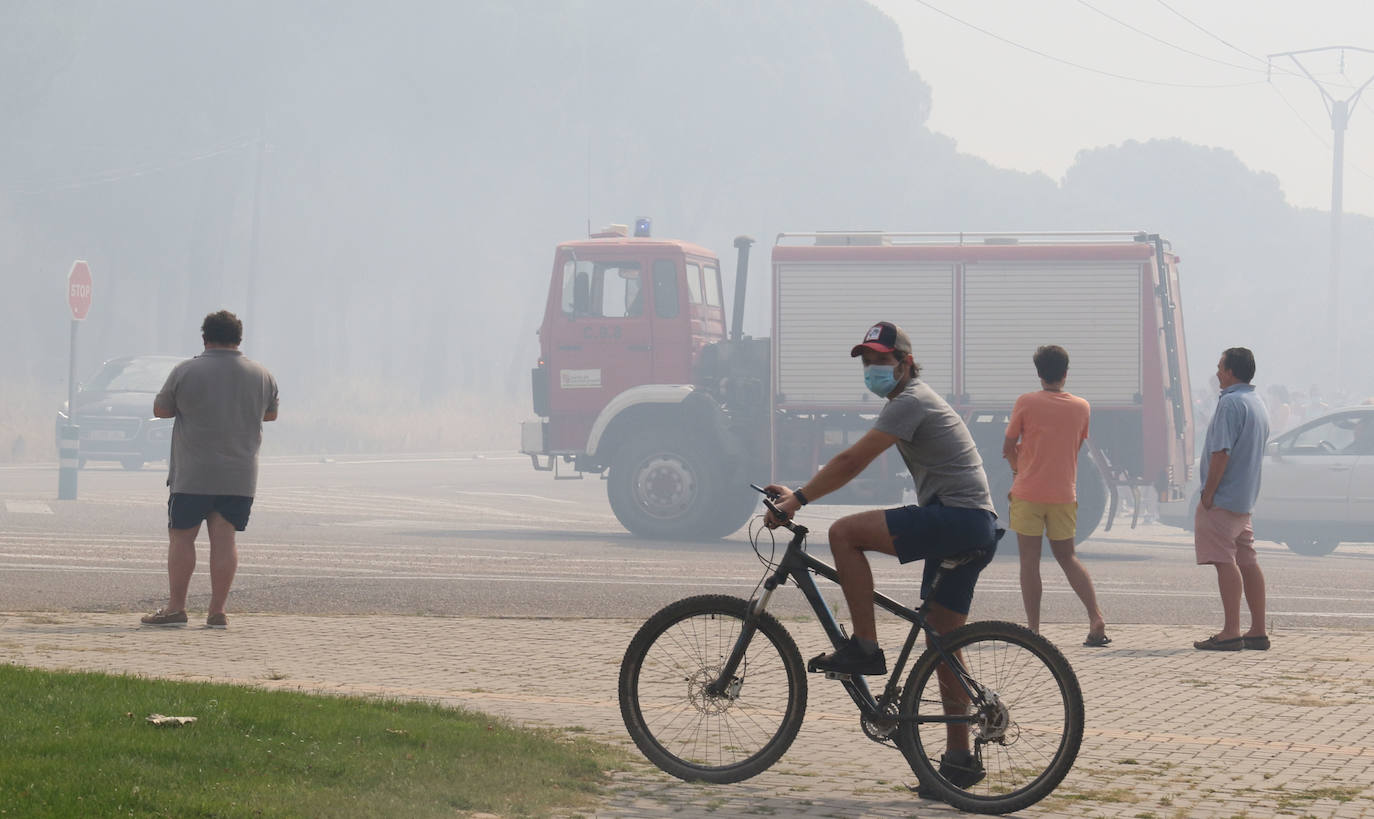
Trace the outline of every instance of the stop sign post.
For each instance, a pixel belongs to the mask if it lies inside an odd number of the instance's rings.
[[[93,285],[90,267],[85,260],[76,260],[70,269],[67,282],[67,298],[72,317],[71,326],[68,387],[67,422],[61,430],[59,440],[59,499],[74,500],[77,496],[77,477],[79,466],[79,430],[74,421],[76,389],[76,356],[78,323],[87,317],[92,303]]]

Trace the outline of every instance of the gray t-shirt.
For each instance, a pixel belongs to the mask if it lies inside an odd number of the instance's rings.
[[[937,498],[944,506],[981,509],[994,512],[987,480],[977,448],[964,422],[938,393],[919,379],[914,379],[901,393],[888,401],[876,420],[874,429],[899,437],[898,449],[913,478],[919,505],[928,505]]]
[[[264,415],[278,410],[278,389],[275,380],[263,366],[244,357],[239,350],[214,348],[175,366],[155,400],[156,408],[175,415],[169,462],[168,484],[173,493],[254,496]]]

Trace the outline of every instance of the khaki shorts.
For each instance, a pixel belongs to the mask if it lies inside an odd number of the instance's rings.
[[[1012,497],[1010,501],[1009,524],[1011,529],[1018,534],[1037,537],[1047,534],[1050,540],[1069,540],[1074,538],[1076,531],[1076,520],[1077,502],[1056,504],[1038,503]]]
[[[1234,564],[1241,567],[1258,566],[1257,556],[1253,546],[1254,534],[1250,514],[1240,514],[1215,506],[1209,510],[1199,502],[1195,510],[1194,530],[1195,550],[1198,564]]]

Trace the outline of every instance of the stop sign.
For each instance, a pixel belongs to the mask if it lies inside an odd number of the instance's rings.
[[[92,277],[87,261],[78,260],[74,262],[68,277],[68,302],[74,320],[83,320],[88,314],[92,301]]]

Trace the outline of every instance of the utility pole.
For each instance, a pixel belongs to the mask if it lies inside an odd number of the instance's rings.
[[[256,321],[256,291],[258,276],[259,254],[260,204],[265,146],[264,131],[260,127],[257,141],[256,164],[254,179],[250,235],[249,264],[246,285],[246,318],[250,321]]]
[[[1374,54],[1374,49],[1345,46],[1330,46],[1319,48],[1272,54],[1268,55],[1271,66],[1274,59],[1287,57],[1317,86],[1330,117],[1333,134],[1333,157],[1329,287],[1328,322],[1332,336],[1333,362],[1339,389],[1344,376],[1342,358],[1340,308],[1341,230],[1343,215],[1344,140],[1350,114],[1363,92],[1374,80],[1373,75],[1344,99],[1336,99],[1321,81],[1316,78],[1298,58],[1303,55],[1334,51],[1341,51],[1341,64],[1344,69],[1344,52],[1351,51]]]

